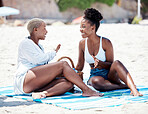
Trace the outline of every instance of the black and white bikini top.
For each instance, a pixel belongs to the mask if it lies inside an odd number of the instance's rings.
[[[104,62],[105,61],[106,61],[105,51],[103,50],[102,45],[102,37],[101,35],[100,41],[100,45],[98,53],[95,57],[100,60]],[[93,58],[90,54],[88,50],[87,42],[88,38],[86,38],[85,43],[85,58],[86,62],[90,64],[93,63],[94,63],[94,59]]]

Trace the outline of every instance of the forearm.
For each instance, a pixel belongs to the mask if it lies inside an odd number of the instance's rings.
[[[81,71],[83,70],[84,66],[84,59],[79,59],[77,65],[76,66],[76,70]]]
[[[83,67],[77,64],[76,69],[78,74],[83,81],[83,72],[81,72],[83,69]]]
[[[110,69],[110,67],[112,63],[113,62],[104,62],[99,60],[98,66],[97,67],[105,69]]]
[[[77,63],[76,70],[81,71],[83,70],[83,67],[78,64]]]

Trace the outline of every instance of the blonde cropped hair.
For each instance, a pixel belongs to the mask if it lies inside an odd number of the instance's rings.
[[[34,18],[30,20],[27,26],[27,28],[30,34],[32,33],[34,28],[36,28],[40,27],[40,26],[44,21],[42,19],[36,18]]]

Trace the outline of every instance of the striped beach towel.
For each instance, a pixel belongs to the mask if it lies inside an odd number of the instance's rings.
[[[130,94],[130,90],[128,89],[123,89],[111,91],[106,92],[102,92],[104,93],[104,96],[102,97],[85,97],[80,93],[74,93],[66,92],[65,94],[58,96],[48,97],[40,99],[32,99],[32,97],[28,95],[15,95],[13,90],[13,86],[8,86],[6,87],[0,87],[0,95],[2,95],[10,97],[18,98],[30,101],[33,101],[42,103],[51,104],[60,107],[67,108],[65,109],[78,110],[83,109],[98,108],[111,107],[118,106],[129,103],[137,103],[148,102],[148,87],[140,86],[139,85],[138,90],[144,95],[141,97],[135,97],[131,95]]]

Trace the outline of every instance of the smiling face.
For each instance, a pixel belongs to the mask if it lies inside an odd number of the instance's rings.
[[[94,26],[91,26],[91,25],[88,20],[84,19],[81,21],[80,29],[81,35],[83,38],[86,38],[90,36],[90,34],[91,36],[94,31]]]
[[[40,26],[37,28],[36,29],[36,36],[39,38],[37,39],[44,40],[45,38],[47,33],[46,26],[46,25],[43,21]]]

